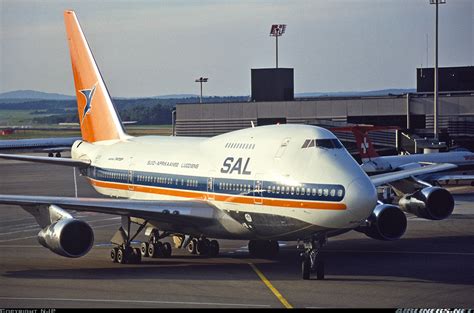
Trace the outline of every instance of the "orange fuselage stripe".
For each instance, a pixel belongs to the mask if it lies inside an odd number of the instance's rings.
[[[259,204],[269,206],[308,209],[333,210],[345,210],[347,206],[343,203],[334,203],[311,201],[299,201],[283,199],[275,199],[245,196],[225,195],[203,192],[179,190],[128,184],[107,182],[97,180],[89,178],[93,186],[99,187],[147,193],[195,199],[246,204]]]

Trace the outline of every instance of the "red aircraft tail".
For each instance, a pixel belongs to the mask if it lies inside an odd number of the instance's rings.
[[[365,159],[375,158],[379,156],[375,149],[371,140],[369,136],[368,137],[368,132],[372,131],[383,130],[395,129],[399,129],[399,127],[393,126],[385,126],[363,125],[356,125],[352,126],[348,126],[344,127],[332,128],[331,131],[335,131],[352,132],[356,140],[357,149],[359,150],[360,156],[362,160]]]

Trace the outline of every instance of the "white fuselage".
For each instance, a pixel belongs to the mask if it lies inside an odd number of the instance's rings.
[[[327,230],[351,229],[360,225],[372,212],[376,204],[376,191],[370,180],[344,148],[303,147],[308,140],[338,140],[331,132],[318,127],[298,125],[275,125],[241,130],[209,138],[163,137],[148,136],[131,138],[124,141],[115,141],[92,144],[76,142],[73,146],[72,158],[91,160],[91,167],[84,173],[98,192],[111,196],[145,200],[174,200],[197,199],[207,201],[239,223],[246,233],[255,233],[257,237],[298,238],[308,232]]]
[[[362,167],[366,173],[378,173],[391,171],[402,168],[406,165],[424,163],[449,163],[454,164],[460,167],[474,165],[474,153],[467,151],[455,151],[451,152],[446,152],[422,154],[387,156],[376,157],[368,159],[363,159]]]

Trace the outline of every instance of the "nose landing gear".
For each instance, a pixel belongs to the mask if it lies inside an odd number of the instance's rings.
[[[324,280],[324,262],[322,257],[321,248],[327,243],[327,239],[325,237],[319,238],[313,238],[310,240],[304,242],[304,252],[301,253],[302,263],[301,262],[302,274],[302,278],[305,280],[309,280],[311,276],[311,272],[316,274],[316,279],[320,280]]]

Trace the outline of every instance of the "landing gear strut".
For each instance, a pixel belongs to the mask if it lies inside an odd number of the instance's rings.
[[[111,242],[116,244],[117,246],[110,251],[110,258],[114,263],[127,264],[137,264],[141,262],[141,256],[140,249],[131,247],[131,243],[136,236],[141,232],[146,225],[147,221],[140,225],[138,229],[132,237],[130,233],[131,227],[131,218],[123,216],[122,219],[122,225],[113,237]]]
[[[327,243],[327,239],[324,237],[315,237],[310,240],[304,242],[304,252],[301,253],[302,263],[301,267],[302,271],[302,278],[305,280],[309,280],[312,273],[316,273],[316,277],[319,281],[324,279],[324,262],[322,257],[321,248]]]

